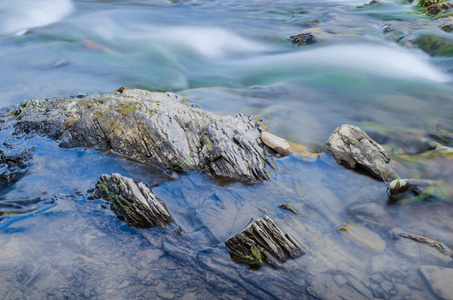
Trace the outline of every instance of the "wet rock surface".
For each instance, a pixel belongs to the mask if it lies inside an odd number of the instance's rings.
[[[129,178],[117,174],[109,175],[103,174],[97,184],[95,189],[91,191],[93,198],[97,198],[101,197],[108,200],[111,207],[119,217],[123,219],[131,225],[142,228],[148,228],[156,226],[163,228],[174,221],[168,210],[165,202],[157,198],[151,190],[143,182],[137,183]]]
[[[221,116],[193,107],[182,97],[172,93],[155,93],[142,90],[121,88],[118,92],[109,94],[89,95],[80,99],[34,100],[23,102],[15,111],[13,120],[16,133],[36,134],[59,140],[61,147],[91,147],[99,149],[110,149],[116,153],[144,163],[149,163],[165,169],[181,172],[202,172],[214,178],[238,181],[245,183],[256,183],[269,178],[261,138],[261,124],[255,117],[240,114],[228,116]]]
[[[266,216],[262,219],[252,219],[248,225],[237,234],[225,242],[225,245],[230,252],[233,260],[243,263],[253,265],[262,265],[267,264],[276,267],[290,258],[297,258],[306,253],[305,249],[290,235],[283,232],[275,222],[270,217]]]
[[[426,265],[420,267],[420,271],[423,276],[428,283],[431,289],[436,296],[442,299],[449,299],[447,300],[453,299],[453,287],[451,283],[451,278],[453,278],[453,269],[449,268],[443,268],[435,266]]]
[[[33,155],[34,147],[24,148],[7,147],[6,149],[0,149],[0,189],[6,188],[10,186],[16,182],[23,176],[24,176],[27,170],[30,165],[30,161]]]
[[[399,177],[389,164],[390,159],[384,149],[364,132],[356,126],[346,124],[338,127],[335,130],[329,138],[323,148],[323,152],[334,158],[337,162],[351,168],[362,168],[368,171],[377,177],[389,182]]]

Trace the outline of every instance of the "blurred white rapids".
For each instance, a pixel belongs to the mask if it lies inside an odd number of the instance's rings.
[[[70,0],[0,0],[0,35],[10,34],[21,35],[27,32],[28,29],[35,27],[43,26],[60,21],[71,13],[74,9],[73,5]]]
[[[448,75],[429,62],[429,56],[420,52],[410,52],[405,49],[378,45],[356,44],[351,45],[343,45],[323,47],[315,47],[311,49],[306,49],[296,52],[273,55],[262,56],[237,62],[237,67],[242,68],[246,65],[255,72],[262,73],[271,72],[275,75],[279,74],[281,77],[292,76],[299,74],[302,76],[308,72],[347,72],[351,74],[362,75],[368,75],[401,79],[419,79],[437,82],[448,82],[453,79]]]

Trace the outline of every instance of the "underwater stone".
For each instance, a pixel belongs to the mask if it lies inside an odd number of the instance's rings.
[[[390,236],[395,239],[407,239],[423,244],[427,245],[436,249],[441,253],[448,257],[450,262],[451,261],[450,257],[453,253],[451,249],[442,243],[435,240],[418,235],[406,232],[405,231],[398,228],[393,228],[393,229],[389,231]]]
[[[173,218],[168,211],[165,202],[156,197],[152,191],[142,182],[138,184],[131,179],[116,173],[111,176],[103,174],[96,185],[96,189],[92,192],[96,198],[100,196],[108,200],[111,207],[119,217],[123,218],[131,225],[142,228],[147,228],[157,226],[164,229],[168,224],[175,222]]]
[[[268,264],[274,267],[278,267],[279,263],[283,263],[290,258],[297,258],[306,253],[305,249],[290,235],[282,231],[276,223],[269,217],[265,215],[264,219],[258,218],[253,218],[245,228],[225,242],[225,245],[231,254],[233,260],[242,263],[253,265],[263,265]]]
[[[348,239],[360,246],[370,249],[378,253],[383,252],[386,247],[386,243],[379,235],[363,226],[357,224],[351,223],[351,224],[340,226],[338,229],[340,233]]]
[[[2,144],[10,147],[5,149],[0,149],[0,187],[5,188],[10,186],[19,180],[26,172],[30,164],[35,148],[31,147],[26,148],[18,147],[4,143]]]
[[[399,177],[389,164],[390,159],[384,149],[357,126],[345,124],[336,128],[326,143],[323,148],[323,152],[334,158],[339,164],[343,164],[351,168],[356,168],[360,167],[370,172],[375,176],[389,182]]]
[[[427,282],[429,286],[436,296],[442,299],[453,300],[453,285],[451,284],[451,280],[453,277],[453,268],[444,268],[430,265],[420,266],[420,271],[423,276]]]

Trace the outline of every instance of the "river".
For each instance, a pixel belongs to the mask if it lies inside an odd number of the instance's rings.
[[[7,299],[210,299],[425,299],[441,296],[426,273],[429,268],[452,269],[452,258],[417,242],[391,238],[390,230],[397,228],[453,246],[453,208],[450,196],[409,203],[389,203],[386,184],[364,174],[338,166],[327,158],[312,162],[295,157],[275,158],[276,169],[270,181],[254,186],[217,183],[200,174],[168,175],[152,167],[92,149],[60,149],[54,141],[38,137],[28,140],[11,140],[8,132],[0,132],[1,141],[36,147],[31,167],[23,178],[11,187],[0,191],[0,299]],[[366,1],[354,0],[262,1],[230,0],[71,0],[0,0],[0,107],[35,98],[50,98],[113,91],[122,86],[178,93],[202,108],[220,114],[254,114],[263,119],[274,134],[319,152],[334,129],[341,124],[353,124],[359,126],[386,149],[400,176],[437,180],[449,188],[453,188],[453,56],[447,53],[423,51],[416,42],[420,36],[435,36],[451,42],[453,34],[440,30],[437,21],[425,15],[422,9],[402,1],[382,0],[378,5],[361,7]],[[148,184],[166,204],[176,221],[187,233],[181,237],[167,230],[133,228],[118,219],[102,200],[87,200],[85,194],[104,173],[118,173]],[[251,268],[231,260],[223,243],[247,224],[250,219],[268,214],[307,249],[307,255],[287,262],[279,270],[269,267]],[[346,237],[338,228],[344,225],[355,226],[373,240],[371,247]],[[290,36],[309,31],[318,39],[316,44],[298,47],[291,43]],[[284,203],[291,203],[302,215],[293,214],[278,207]],[[436,151],[433,142],[448,146],[446,151]],[[374,244],[383,242],[386,246],[377,252]]]

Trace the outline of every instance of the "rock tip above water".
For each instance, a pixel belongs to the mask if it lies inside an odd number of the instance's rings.
[[[290,258],[298,258],[306,253],[305,248],[290,235],[282,231],[276,223],[270,217],[266,216],[263,218],[253,218],[245,228],[225,242],[225,245],[229,251],[234,261],[251,265],[268,265],[276,267]]]
[[[363,131],[358,127],[353,125],[345,124],[336,128],[326,143],[323,148],[323,152],[334,158],[339,164],[343,164],[351,168],[362,168],[368,171],[375,176],[382,179],[387,182],[391,181],[399,177],[389,164],[390,160],[385,150],[376,142],[372,139]]]

